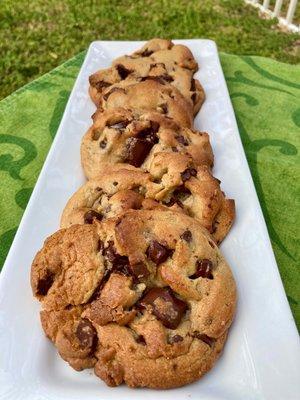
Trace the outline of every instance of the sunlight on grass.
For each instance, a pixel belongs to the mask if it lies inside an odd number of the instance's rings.
[[[75,0],[37,0],[29,2],[24,0],[0,2],[0,69],[1,79],[0,98],[4,97],[27,82],[48,71],[79,52],[87,48],[90,42],[97,39],[116,40],[148,39],[152,37],[183,38],[210,38],[216,41],[220,50],[237,54],[255,54],[274,58],[284,62],[297,63],[300,59],[296,41],[300,35],[283,33],[274,28],[275,22],[258,19],[257,10],[244,4],[243,0],[210,0],[206,1],[190,0],[148,0],[144,1],[88,0],[82,3]]]

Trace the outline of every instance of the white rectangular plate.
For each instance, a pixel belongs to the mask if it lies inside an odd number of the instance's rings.
[[[0,277],[0,399],[14,400],[85,399],[151,399],[155,396],[161,399],[233,400],[250,399],[295,400],[300,398],[300,349],[298,335],[277,268],[266,227],[244,153],[230,100],[220,64],[215,43],[208,40],[183,40],[175,42],[189,45],[201,67],[197,75],[204,87],[207,98],[195,122],[195,127],[209,132],[215,156],[214,174],[222,180],[222,187],[228,196],[236,200],[237,216],[234,226],[221,247],[224,254],[232,269],[237,282],[239,297],[237,314],[222,356],[213,370],[196,383],[182,388],[159,392],[145,389],[131,390],[124,385],[117,388],[109,388],[90,371],[75,372],[58,356],[54,347],[44,336],[39,321],[39,304],[32,297],[29,281],[30,266],[35,253],[40,249],[45,238],[58,229],[60,215],[67,200],[84,181],[79,154],[81,138],[91,123],[90,115],[94,112],[94,107],[88,95],[88,76],[97,69],[109,66],[113,58],[133,51],[141,46],[142,42],[92,42],[72,92],[55,139],[24,215]]]

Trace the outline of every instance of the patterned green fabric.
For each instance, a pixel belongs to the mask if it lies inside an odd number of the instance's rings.
[[[280,63],[260,57],[243,57],[221,54],[222,64],[237,118],[244,147],[266,221],[280,271],[290,304],[297,323],[300,328],[299,285],[300,281],[299,266],[299,222],[300,218],[299,193],[300,166],[298,151],[300,139],[300,67]],[[24,87],[0,102],[0,211],[1,215],[0,234],[0,267],[2,266],[37,178],[58,126],[73,83],[84,57],[83,52],[56,69]],[[264,271],[257,271],[257,275],[253,277],[253,282],[259,280]]]

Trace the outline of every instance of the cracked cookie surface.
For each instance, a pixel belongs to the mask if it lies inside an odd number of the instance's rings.
[[[143,208],[143,204],[146,198],[154,199],[156,194],[161,187],[153,182],[150,174],[139,169],[133,168],[128,170],[121,166],[109,172],[104,173],[96,179],[90,180],[79,189],[69,200],[64,209],[61,219],[61,227],[65,228],[75,224],[92,224],[95,220],[100,221],[120,215],[127,210]]]
[[[81,160],[83,168],[88,179],[90,179],[98,175],[106,166],[121,163],[128,164],[148,170],[155,153],[162,152],[182,152],[191,155],[197,165],[207,165],[212,168],[213,162],[213,154],[209,139],[209,135],[205,132],[201,132],[185,127],[180,127],[174,120],[167,118],[156,112],[140,113],[136,111],[127,110],[123,108],[116,108],[111,110],[107,110],[103,112],[97,112],[94,117],[94,122],[92,126],[84,136],[81,145]]]
[[[33,293],[42,302],[41,320],[46,334],[56,345],[62,357],[78,370],[94,366],[95,373],[109,385],[114,386],[123,382],[132,387],[172,388],[195,381],[211,368],[221,352],[235,311],[236,297],[235,283],[230,269],[208,233],[197,221],[183,214],[172,211],[146,210],[130,210],[118,218],[92,224],[78,225],[58,231],[47,240],[33,262],[31,276]]]
[[[169,84],[162,83],[159,81],[151,79],[147,79],[140,82],[126,81],[122,81],[109,87],[104,89],[97,113],[106,110],[120,107],[131,110],[136,110],[140,112],[151,111],[155,111],[168,118],[171,118],[181,126],[186,127],[193,127],[193,111],[189,103],[175,87]]]
[[[116,216],[129,209],[169,209],[185,213],[197,219],[201,225],[210,231],[215,241],[219,244],[229,231],[234,219],[235,213],[234,201],[226,198],[220,187],[220,181],[213,177],[207,166],[196,166],[192,158],[180,153],[156,153],[152,158],[148,173],[136,168],[127,169],[121,165],[115,165],[113,170],[104,172],[96,178],[91,180],[81,187],[69,200],[63,212],[61,220],[61,227],[67,227],[74,224],[93,223],[94,220],[101,220]]]

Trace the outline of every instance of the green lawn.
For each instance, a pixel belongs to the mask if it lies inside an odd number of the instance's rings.
[[[6,0],[0,2],[0,100],[27,82],[50,70],[77,53],[85,49],[91,41],[98,39],[146,39],[157,36],[171,38],[210,38],[216,41],[220,50],[238,54],[255,54],[274,58],[286,62],[295,63],[300,61],[299,46],[299,35],[282,33],[275,28],[275,21],[268,21],[257,18],[257,10],[245,5],[242,0],[181,0],[148,0],[144,1],[88,0],[84,1],[68,0]]]

